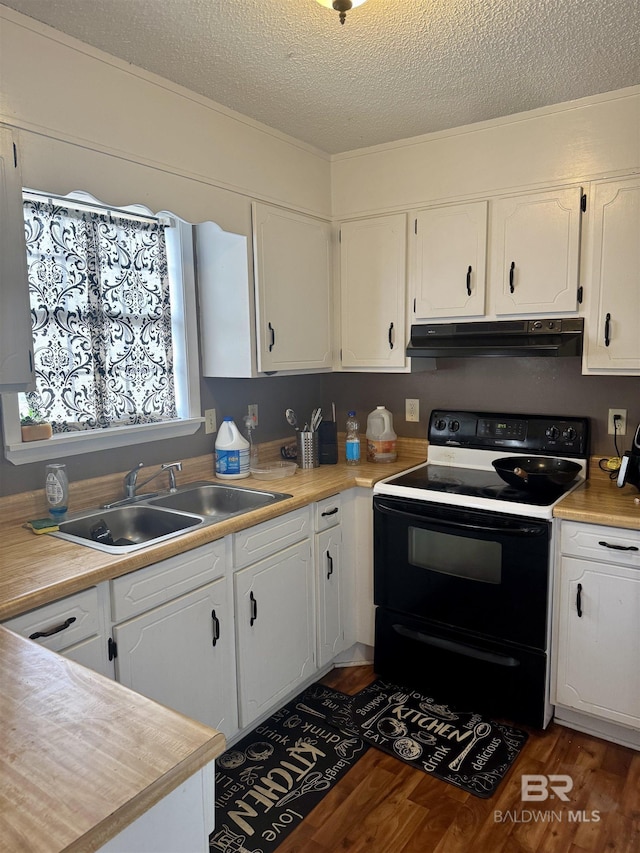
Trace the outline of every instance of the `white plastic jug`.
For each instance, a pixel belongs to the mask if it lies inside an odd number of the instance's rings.
[[[367,416],[367,461],[372,462],[393,462],[397,460],[396,442],[397,436],[393,428],[392,414],[383,406],[379,406]]]
[[[237,479],[249,477],[250,472],[250,444],[240,433],[232,418],[225,417],[218,431],[215,443],[215,463],[216,477],[222,479]]]

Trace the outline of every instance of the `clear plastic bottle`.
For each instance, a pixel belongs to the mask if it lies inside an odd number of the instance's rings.
[[[367,440],[367,462],[394,462],[397,458],[396,442],[397,436],[393,428],[392,414],[383,406],[377,406],[375,410],[368,415],[366,436]]]
[[[355,411],[349,411],[346,423],[346,465],[357,465],[360,461],[360,449],[359,426]]]
[[[68,482],[65,464],[57,463],[53,463],[46,466],[45,492],[49,508],[49,513],[52,518],[60,520],[64,518],[66,514],[68,505]]]

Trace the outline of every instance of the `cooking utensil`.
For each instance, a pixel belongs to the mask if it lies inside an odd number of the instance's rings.
[[[285,416],[287,421],[290,425],[296,429],[299,429],[298,424],[297,417],[294,410],[288,407],[285,412]]]
[[[322,420],[322,412],[321,408],[317,408],[313,410],[311,421],[311,430],[315,432],[318,428]]]
[[[578,463],[562,459],[550,457],[522,457],[517,456],[500,458],[492,463],[499,476],[507,483],[519,489],[529,491],[539,491],[548,490],[558,486],[567,485],[574,481],[582,468]]]

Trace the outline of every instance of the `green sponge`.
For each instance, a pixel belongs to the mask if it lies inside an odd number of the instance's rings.
[[[38,534],[53,532],[57,531],[60,527],[50,518],[42,518],[26,522],[23,526],[28,529],[31,529],[33,533]]]

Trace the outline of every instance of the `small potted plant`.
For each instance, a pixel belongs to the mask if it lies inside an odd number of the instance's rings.
[[[45,421],[36,407],[31,403],[27,415],[21,416],[20,420],[22,441],[27,442],[51,438],[52,434],[52,429],[51,424]]]

